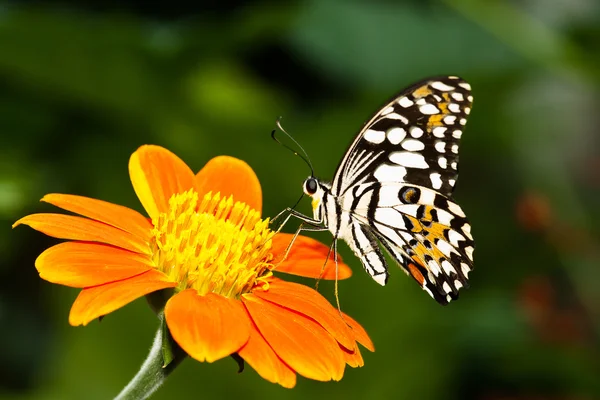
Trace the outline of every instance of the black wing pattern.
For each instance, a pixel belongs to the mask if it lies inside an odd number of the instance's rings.
[[[469,84],[457,77],[440,77],[429,79],[416,84],[403,91],[377,113],[365,125],[347,151],[336,171],[332,184],[332,194],[339,196],[351,187],[357,184],[377,181],[382,182],[408,182],[434,189],[447,196],[451,195],[457,177],[458,165],[458,150],[462,133],[472,106],[472,98]]]

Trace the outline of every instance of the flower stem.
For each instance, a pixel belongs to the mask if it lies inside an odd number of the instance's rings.
[[[137,374],[117,396],[114,400],[140,400],[149,398],[164,382],[171,372],[186,358],[186,354],[171,338],[164,320],[164,314],[159,313],[160,325],[153,342],[148,355]],[[165,365],[165,359],[168,355],[167,365]]]

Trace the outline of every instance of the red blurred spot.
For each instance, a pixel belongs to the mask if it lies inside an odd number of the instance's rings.
[[[552,210],[548,197],[540,193],[530,192],[524,194],[517,200],[516,209],[516,213],[517,223],[525,229],[531,231],[540,231],[545,230],[552,224]]]
[[[583,343],[591,338],[589,326],[585,311],[571,300],[568,305],[560,304],[565,302],[559,299],[559,294],[549,278],[545,276],[530,276],[522,283],[518,293],[520,307],[526,318],[538,337],[544,342],[568,344],[577,343]]]

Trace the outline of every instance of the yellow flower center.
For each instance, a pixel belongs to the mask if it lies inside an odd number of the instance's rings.
[[[153,260],[158,269],[168,275],[170,279],[178,282],[177,291],[192,288],[202,295],[211,292],[232,298],[238,298],[242,294],[248,292],[257,284],[262,285],[266,284],[266,278],[272,275],[271,232],[268,228],[269,220],[261,220],[260,213],[241,202],[233,202],[232,197],[223,198],[218,194],[207,193],[199,203],[198,192],[192,190],[174,195],[169,199],[169,210],[153,220]]]

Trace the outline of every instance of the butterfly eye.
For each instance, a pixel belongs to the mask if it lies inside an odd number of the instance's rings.
[[[304,190],[306,194],[311,195],[315,194],[317,190],[318,186],[317,180],[314,178],[309,178],[305,181],[304,186]]]

